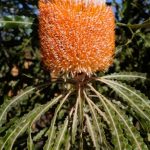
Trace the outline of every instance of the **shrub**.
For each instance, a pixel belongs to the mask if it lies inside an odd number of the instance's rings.
[[[8,150],[15,149],[42,149],[47,150],[56,149],[118,149],[132,149],[145,150],[150,148],[149,144],[150,114],[150,103],[149,98],[144,95],[148,94],[149,80],[146,73],[138,73],[135,71],[148,72],[149,62],[145,65],[148,46],[147,38],[149,34],[147,33],[149,21],[139,24],[141,19],[146,19],[147,10],[141,10],[139,14],[132,18],[128,14],[133,10],[133,15],[138,9],[134,6],[139,6],[135,0],[131,6],[128,1],[124,2],[121,9],[116,11],[116,17],[124,23],[117,22],[116,35],[117,33],[116,41],[117,53],[114,64],[107,72],[106,69],[110,66],[113,57],[114,39],[113,22],[111,28],[106,27],[105,33],[109,34],[110,41],[102,41],[98,44],[99,48],[103,48],[102,42],[107,42],[111,41],[111,48],[107,50],[110,56],[107,64],[103,59],[109,55],[104,54],[101,58],[104,63],[101,67],[100,60],[92,60],[98,58],[92,50],[88,56],[85,52],[79,54],[75,49],[73,54],[63,45],[62,41],[64,37],[60,36],[60,28],[56,29],[52,32],[47,30],[47,24],[44,24],[39,21],[40,27],[40,38],[43,57],[42,58],[46,68],[42,69],[40,64],[39,43],[36,36],[38,24],[33,18],[25,16],[17,16],[17,14],[29,14],[35,17],[34,3],[31,0],[33,12],[30,12],[31,5],[25,2],[17,3],[27,9],[14,9],[15,17],[5,15],[0,22],[2,32],[1,58],[0,62],[2,65],[0,72],[0,77],[2,81],[0,95],[3,99],[0,108],[0,150],[4,149]],[[82,39],[86,39],[85,45],[88,46],[88,40],[86,34],[90,33],[94,38],[98,38],[95,32],[86,32],[85,36],[80,33],[78,38]],[[81,4],[74,10],[83,11],[88,7]],[[55,1],[52,2],[48,1],[44,7],[50,6],[57,7]],[[94,15],[94,8],[99,9],[100,5],[89,4]],[[133,58],[132,54],[135,54],[138,47],[142,47],[142,51]],[[63,5],[58,5],[62,10],[64,15],[69,7],[69,3],[64,11]],[[12,2],[2,1],[7,6],[15,6]],[[59,53],[59,46],[64,46],[63,53]],[[77,57],[86,62],[81,66],[82,62],[75,60]],[[42,21],[46,21],[48,16],[41,16]],[[65,57],[69,58],[67,66],[64,61]],[[75,45],[73,37],[66,45],[67,47],[71,41]],[[8,13],[7,7],[3,7],[3,12]],[[57,18],[57,9],[56,7],[54,20]],[[49,45],[49,38],[51,43],[54,39],[54,45]],[[148,4],[144,0],[140,6]],[[50,76],[49,75],[49,70],[55,71]],[[119,4],[114,2],[116,10]],[[90,47],[93,47],[92,43],[89,38]],[[58,19],[59,21],[64,18],[68,21],[64,16]],[[86,60],[91,56],[93,59]],[[142,90],[145,94],[142,93],[138,90]],[[48,12],[43,15],[49,15]],[[104,8],[108,7],[103,4]],[[69,68],[70,65],[75,67]],[[56,25],[54,21],[52,25]],[[103,31],[101,35],[105,35]],[[81,43],[81,47],[85,44]],[[56,42],[62,43],[60,45]]]

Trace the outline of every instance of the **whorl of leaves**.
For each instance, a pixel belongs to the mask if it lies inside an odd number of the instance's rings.
[[[79,87],[78,95],[72,97],[75,91],[70,89],[67,94],[58,96],[47,103],[42,105],[37,105],[33,110],[29,112],[25,115],[20,118],[12,119],[12,123],[7,127],[10,127],[1,132],[0,144],[1,150],[5,149],[9,150],[13,149],[18,138],[23,136],[26,134],[28,135],[27,144],[29,150],[35,149],[37,143],[41,138],[45,137],[46,141],[44,145],[44,150],[55,149],[67,148],[68,150],[72,147],[76,145],[78,148],[78,141],[80,141],[80,134],[87,134],[86,136],[82,136],[84,142],[84,139],[89,140],[85,147],[91,146],[97,150],[102,149],[114,149],[118,150],[127,149],[149,150],[148,139],[148,133],[146,136],[147,138],[143,138],[143,133],[146,134],[148,130],[150,122],[150,102],[148,98],[143,94],[139,91],[132,87],[120,81],[117,81],[119,75],[121,78],[120,73],[117,74],[113,75],[113,79],[107,79],[112,75],[107,75],[96,79],[95,82],[102,84],[104,83],[114,91],[118,97],[113,97],[108,98],[108,96],[99,92],[90,82],[87,86],[89,86],[82,91]],[[57,107],[50,123],[50,126],[43,128],[40,132],[33,135],[33,125],[35,126],[40,117],[46,113],[50,109],[54,108],[57,104]],[[34,89],[33,87],[25,90],[21,94],[9,101],[12,102],[16,99],[15,103],[19,103],[25,95],[27,96]],[[14,105],[8,105],[0,115],[5,118],[10,109]],[[139,125],[137,126],[135,125],[135,121]],[[7,122],[2,122],[6,125],[7,125]],[[146,130],[145,125],[148,125],[147,129]],[[126,78],[126,80],[130,80],[130,78]],[[125,76],[130,76],[131,74],[127,75]],[[81,106],[81,100],[83,104]],[[81,92],[83,93],[81,97]],[[83,142],[84,146],[86,144]]]

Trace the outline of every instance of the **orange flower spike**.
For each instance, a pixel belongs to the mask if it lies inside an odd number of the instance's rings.
[[[90,75],[97,71],[104,71],[109,68],[112,63],[115,46],[115,34],[114,27],[115,29],[114,16],[111,7],[107,6],[106,5],[104,0],[43,0],[39,0],[39,8],[40,12],[39,19],[39,33],[41,45],[41,50],[43,61],[47,68],[56,73],[61,72],[68,72],[72,74],[80,73],[84,72],[88,75]]]

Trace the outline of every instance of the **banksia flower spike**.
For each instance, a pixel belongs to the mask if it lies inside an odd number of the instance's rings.
[[[50,70],[56,73],[61,72],[67,72],[72,74],[83,73],[90,75],[97,71],[105,71],[112,64],[115,44],[114,35],[114,16],[111,7],[107,6],[104,0],[43,0],[39,0],[39,8],[40,12],[39,19],[39,33],[41,45],[41,49],[44,65]]]

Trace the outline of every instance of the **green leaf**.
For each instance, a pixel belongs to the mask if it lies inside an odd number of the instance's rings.
[[[0,150],[2,150],[4,148],[8,150],[11,150],[15,141],[20,135],[24,133],[29,125],[31,119],[35,114],[41,110],[40,107],[40,106],[38,107],[28,114],[23,117],[19,120],[17,120],[15,124],[8,130],[7,131],[6,135],[5,135],[3,139],[2,137],[3,144],[1,145],[0,146],[1,149]]]
[[[35,121],[39,119],[41,116],[43,114],[51,107],[59,101],[62,97],[62,95],[61,95],[57,97],[52,100],[48,103],[42,106],[41,105],[41,110],[35,115],[34,116],[34,117],[31,121],[29,127],[29,135],[27,143],[28,141],[27,145],[28,143],[28,149],[31,150],[32,150],[34,146],[33,145],[33,141],[31,135],[32,129],[31,129],[34,122],[35,124]]]
[[[28,87],[22,92],[21,93],[10,100],[8,100],[4,101],[4,102],[0,107],[0,126],[2,126],[2,125],[6,120],[7,112],[14,106],[18,103],[19,103],[25,99],[26,99],[26,96],[33,93],[35,91],[36,87],[31,87],[33,86],[29,87]]]
[[[109,75],[102,76],[101,78],[104,79],[114,79],[118,80],[133,81],[139,79],[145,80],[146,78],[146,74],[145,73],[131,72],[121,72],[119,73],[113,73]]]
[[[44,128],[38,132],[33,138],[33,141],[37,141],[40,140],[43,135],[45,135],[46,132],[48,128]]]
[[[128,104],[132,109],[133,107],[135,112],[143,118],[143,117],[149,121],[150,123],[150,102],[146,96],[138,91],[132,87],[129,86],[125,84],[120,82],[114,81],[104,79],[100,80],[112,88],[124,101],[128,103]]]
[[[48,141],[47,139],[46,143],[44,147],[44,150],[48,150],[51,149],[52,145],[52,144],[54,141],[55,127],[55,123],[58,116],[58,114],[63,105],[69,96],[71,92],[72,91],[68,92],[68,93],[63,99],[57,107],[53,118],[52,121],[51,126],[48,131],[47,133],[48,135]]]
[[[31,133],[30,127],[28,130],[29,130],[28,133],[29,133],[27,141],[27,144],[28,150],[34,150],[35,149],[32,138]]]
[[[95,93],[104,104],[106,108],[108,108],[111,113],[112,118],[115,119],[115,122],[117,126],[117,129],[122,128],[124,131],[121,136],[118,137],[123,141],[123,142],[121,142],[121,146],[123,146],[123,147],[123,149],[128,149],[124,148],[127,144],[127,141],[125,139],[126,136],[126,139],[130,141],[128,144],[129,144],[130,142],[130,147],[128,147],[128,148],[129,149],[147,150],[148,149],[146,145],[143,141],[143,139],[140,134],[136,129],[129,119],[118,107],[116,109],[116,106],[109,100],[101,94],[95,90],[92,86],[90,86],[92,91],[95,92]],[[126,144],[122,143],[124,142],[126,141]],[[113,113],[115,112],[116,114]],[[117,118],[119,117],[120,119]]]
[[[108,143],[106,139],[105,133],[103,127],[105,124],[106,126],[106,121],[103,125],[102,122],[102,118],[99,118],[102,116],[104,119],[104,115],[101,110],[100,115],[99,114],[100,109],[95,106],[95,104],[93,104],[92,99],[89,98],[85,92],[84,90],[83,94],[84,92],[84,96],[87,101],[88,104],[90,108],[90,113],[92,114],[93,126],[94,129],[96,133],[95,135],[95,139],[97,136],[98,143],[99,145],[100,146],[95,149],[100,149],[100,147],[103,147],[103,149],[110,149],[110,145]],[[110,126],[110,120],[109,122],[106,118],[105,121],[107,120],[107,122]]]
[[[0,27],[11,28],[24,27],[28,27],[29,26],[30,27],[33,23],[33,18],[24,16],[3,16],[5,17],[1,18],[0,23]]]
[[[65,147],[65,149],[63,150],[70,150],[71,145],[70,142],[70,135],[67,131],[66,135],[65,139],[66,137],[66,139],[64,143]]]
[[[97,112],[104,120],[105,122],[106,120],[107,124],[110,124],[109,118],[107,117],[106,113],[101,110],[98,106],[96,102],[96,104],[91,100],[89,98],[90,103],[92,104],[94,108]]]
[[[94,146],[96,149],[97,150],[101,149],[100,148],[99,144],[98,143],[98,136],[96,136],[96,133],[94,129],[95,128],[90,120],[89,116],[87,115],[85,115],[86,119],[87,128],[90,136],[93,142]]]
[[[51,107],[59,101],[62,97],[62,95],[61,95],[57,97],[52,100],[48,103],[43,105],[36,106],[33,110],[33,111],[30,112],[19,120],[17,120],[13,126],[9,129],[4,137],[4,138],[0,139],[4,142],[2,143],[4,144],[0,145],[1,150],[4,148],[8,149],[6,150],[11,150],[14,143],[17,138],[25,132],[27,128],[30,128],[32,123],[36,121],[36,119],[37,119]],[[31,149],[33,148],[33,143],[30,135],[28,136],[30,136],[28,140],[28,148]]]
[[[92,116],[93,120],[93,122],[95,125],[99,134],[99,137],[100,141],[98,142],[102,143],[103,141],[103,139],[100,127],[100,123],[98,122],[98,118],[97,114],[94,109],[90,102],[90,100],[87,96],[84,90],[84,94],[85,98],[86,99],[88,104],[91,111]],[[97,149],[99,149],[98,146]]]
[[[5,123],[5,126],[0,127],[0,134],[5,131],[9,129],[11,125],[12,126],[14,123],[14,121],[15,123],[17,119],[18,121],[18,117],[15,117],[11,119],[10,120],[6,125]]]
[[[147,20],[140,24],[129,24],[119,23],[118,21],[117,25],[120,26],[127,27],[131,29],[135,29],[146,28],[150,28],[150,19]]]
[[[103,97],[106,102],[107,102],[109,108],[110,106],[117,114],[120,118],[121,119],[120,124],[122,124],[123,128],[126,132],[125,133],[127,137],[130,142],[132,147],[134,147],[131,149],[147,150],[148,150],[147,146],[146,145],[143,141],[143,139],[140,134],[134,126],[129,119],[125,114],[126,113],[122,113],[124,112],[122,111],[108,100],[106,97]]]
[[[76,143],[75,142],[75,138],[77,130],[78,118],[78,114],[77,116],[79,102],[81,99],[79,96],[80,95],[78,95],[75,107],[75,110],[73,116],[72,129],[72,136],[71,134],[72,138],[72,144]]]
[[[65,121],[61,128],[60,128],[58,133],[56,134],[58,134],[55,141],[54,147],[51,149],[56,150],[60,150],[61,145],[67,142],[65,142],[66,138],[65,137],[68,125],[68,116],[65,120]]]
[[[98,91],[96,91],[90,84],[89,86],[91,89],[98,97],[101,101],[105,109],[105,110],[107,113],[110,119],[109,118],[110,122],[109,126],[111,130],[111,131],[113,138],[112,136],[112,141],[116,150],[122,150],[122,149],[124,145],[123,146],[122,141],[120,137],[122,137],[122,129],[117,125],[117,121],[113,114],[109,108],[106,104],[105,102]]]

